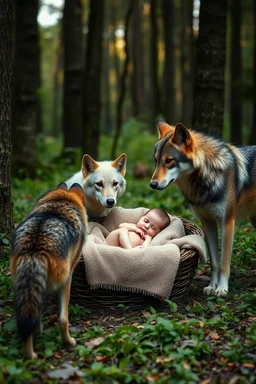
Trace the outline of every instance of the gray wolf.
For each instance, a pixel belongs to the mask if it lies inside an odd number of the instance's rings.
[[[150,185],[153,189],[164,190],[169,184],[174,182],[189,202],[195,214],[201,222],[207,240],[211,263],[211,278],[209,286],[204,288],[205,294],[214,294],[218,296],[225,296],[228,292],[228,285],[235,224],[236,218],[242,216],[247,216],[256,228],[256,146],[247,146],[237,147],[205,134],[189,130],[180,123],[175,126],[171,126],[161,119],[157,119],[157,123],[159,135],[159,139],[155,146],[154,156],[155,168]],[[219,264],[218,257],[218,228],[220,228],[221,238],[221,259]]]
[[[60,326],[63,342],[70,345],[75,345],[76,341],[69,334],[68,306],[69,302],[71,279],[74,268],[80,256],[82,247],[86,238],[87,224],[85,205],[85,198],[83,190],[79,184],[73,184],[68,191],[65,183],[61,183],[56,189],[47,193],[38,200],[28,217],[23,222],[19,224],[14,233],[12,241],[11,266],[11,273],[14,278],[15,286],[15,303],[18,331],[23,342],[24,357],[30,359],[36,359],[37,356],[33,349],[33,333],[41,330],[41,324],[40,317],[45,296],[49,292],[58,290],[60,298]]]
[[[65,182],[69,186],[74,183],[78,183],[83,187],[86,198],[86,205],[87,213],[89,218],[103,216],[106,210],[115,206],[117,202],[117,198],[121,196],[124,192],[126,187],[126,182],[124,177],[126,172],[126,164],[127,158],[125,152],[118,157],[118,158],[113,161],[105,161],[97,162],[92,157],[87,154],[83,156],[81,164],[81,170]]]

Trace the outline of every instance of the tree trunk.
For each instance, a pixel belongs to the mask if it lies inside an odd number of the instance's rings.
[[[143,53],[143,45],[141,28],[142,20],[142,5],[141,0],[137,0],[133,3],[132,26],[132,58],[133,66],[132,89],[132,95],[134,116],[142,115],[145,111],[144,79]]]
[[[113,46],[113,66],[116,74],[116,86],[118,90],[120,87],[120,83],[119,85],[120,79],[120,66],[117,48],[117,40],[116,35],[115,33],[118,27],[117,18],[117,12],[118,6],[117,8],[116,2],[113,2],[111,8],[111,23],[113,26],[112,40],[111,42]]]
[[[104,18],[104,10],[105,0],[91,0],[90,3],[89,30],[87,38],[87,44],[83,86],[83,99],[82,103],[83,107],[83,118],[82,125],[84,134],[82,146],[83,153],[86,153],[97,159],[98,157],[98,149],[100,137],[100,123],[101,91],[102,48],[102,37]]]
[[[158,32],[156,12],[157,0],[151,0],[150,4],[151,6],[150,18],[151,28],[150,57],[150,67],[151,71],[150,75],[151,93],[151,117],[152,125],[151,123],[152,133],[155,133],[155,120],[157,116],[160,112],[160,95],[158,81],[158,44],[157,46],[158,40]]]
[[[82,55],[82,7],[81,0],[65,0],[65,3],[63,17],[63,32],[64,62],[64,79],[63,102],[63,119],[64,149],[69,148],[81,148],[82,132],[82,114],[81,110],[82,100],[81,101],[82,93]]]
[[[52,119],[51,124],[52,122],[52,127],[51,132],[53,137],[58,137],[59,134],[61,130],[60,123],[60,111],[59,111],[61,103],[60,101],[62,84],[60,75],[63,67],[63,40],[61,35],[58,41],[57,40],[57,45],[55,62],[55,66],[53,76],[53,87],[52,110]]]
[[[242,116],[241,93],[241,49],[240,42],[241,20],[241,0],[231,0],[231,47],[230,70],[230,82],[231,80],[230,89],[230,139],[233,144],[240,145],[242,144]]]
[[[40,92],[38,96],[37,111],[36,132],[36,134],[40,134],[43,133],[44,129],[43,128],[43,116],[42,103],[40,95],[41,94]],[[37,70],[38,80],[38,89],[40,90],[42,86],[41,69],[41,61],[42,54],[41,56],[41,51],[39,48],[39,54],[37,64],[38,66]]]
[[[222,136],[224,104],[224,79],[225,69],[226,47],[226,27],[227,5],[227,0],[201,0],[200,6],[199,27],[199,35],[197,43],[195,88],[194,93],[193,126],[194,129],[220,136]]]
[[[103,128],[103,132],[107,135],[111,135],[111,129],[112,125],[111,116],[111,84],[110,80],[111,76],[111,69],[110,60],[111,56],[110,49],[110,44],[111,32],[109,27],[105,30],[104,37],[104,60],[103,73],[104,83],[103,81],[104,86],[104,90],[103,94],[104,100],[104,107]]]
[[[192,125],[193,101],[193,85],[194,63],[194,47],[193,24],[193,0],[182,0],[182,8],[183,24],[181,42],[181,71],[182,93],[182,122],[189,127]]]
[[[38,105],[37,89],[38,91],[39,47],[37,18],[38,12],[38,0],[29,1],[27,5],[23,0],[16,0],[15,35],[15,55],[14,78],[14,90],[13,121],[12,141],[13,161],[13,168],[14,174],[23,169],[28,176],[35,177],[37,162],[36,139],[36,133]]]
[[[133,5],[133,0],[131,0],[125,17],[124,38],[125,43],[124,47],[125,53],[125,59],[124,64],[123,71],[121,75],[119,85],[120,83],[120,88],[118,94],[117,104],[116,111],[116,125],[113,142],[111,150],[111,157],[112,159],[116,158],[116,151],[119,139],[121,134],[122,120],[122,109],[125,97],[126,91],[126,80],[128,72],[128,67],[130,59],[128,45],[128,30],[132,13]]]
[[[163,113],[167,122],[174,125],[176,124],[175,107],[175,95],[174,68],[174,45],[173,41],[174,27],[174,20],[173,13],[174,11],[173,0],[162,0],[162,9],[164,28],[165,54],[164,70],[163,83]]]
[[[253,54],[253,60],[254,64],[253,69],[254,67],[253,76],[253,91],[254,89],[253,96],[253,113],[251,131],[248,142],[248,144],[252,145],[256,145],[256,1],[254,1],[253,4],[253,41],[254,45]]]
[[[0,3],[0,13],[1,17],[0,32],[0,218],[0,234],[2,234],[10,240],[13,229],[12,207],[11,192],[11,177],[10,173],[11,167],[11,110],[12,88],[13,58],[13,40],[14,18],[13,0],[2,0]],[[2,249],[3,243],[0,237],[0,259],[3,254]]]

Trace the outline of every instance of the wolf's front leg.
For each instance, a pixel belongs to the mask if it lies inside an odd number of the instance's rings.
[[[210,295],[214,293],[216,289],[218,282],[219,273],[218,252],[218,230],[217,223],[213,221],[204,219],[201,219],[203,230],[205,234],[210,258],[211,266],[211,277],[210,284],[206,287],[204,289],[204,293],[208,295]]]
[[[77,344],[76,343],[75,339],[70,336],[69,331],[69,327],[68,308],[70,296],[71,281],[71,277],[61,289],[60,292],[60,317],[59,322],[60,320],[60,325],[61,333],[63,341],[64,344],[68,344],[73,346]]]
[[[235,220],[233,216],[222,223],[221,228],[221,257],[220,272],[219,281],[216,289],[214,293],[218,296],[226,296],[228,292],[228,284],[230,273],[230,267],[232,250],[234,234],[234,230]]]

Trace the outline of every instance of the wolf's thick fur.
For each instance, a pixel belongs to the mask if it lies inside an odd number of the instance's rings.
[[[206,236],[211,262],[211,280],[209,286],[204,289],[206,294],[213,294],[224,297],[228,291],[228,283],[230,272],[231,255],[232,251],[235,221],[237,216],[247,216],[256,228],[256,146],[250,146],[236,147],[202,133],[189,130],[180,123],[175,127],[168,125],[165,121],[158,119],[159,140],[155,147],[155,170],[150,185],[154,189],[162,190],[167,187],[170,183],[175,182],[190,204],[194,212],[200,220]],[[219,265],[218,258],[218,226],[221,232],[221,260]]]
[[[115,206],[117,202],[117,198],[121,196],[124,192],[126,187],[126,182],[124,178],[126,171],[126,161],[127,159],[126,154],[122,153],[115,161],[106,161],[96,162],[92,157],[87,154],[83,156],[81,164],[81,170],[65,182],[69,186],[74,183],[78,183],[83,187],[86,198],[86,205],[88,217],[98,217],[103,216],[106,210]]]
[[[40,316],[45,296],[49,292],[58,290],[60,297],[60,326],[63,340],[65,344],[76,345],[75,341],[69,334],[68,308],[72,273],[81,253],[81,250],[85,240],[87,228],[87,220],[85,206],[85,198],[83,190],[79,184],[74,184],[68,191],[65,183],[61,183],[56,190],[47,193],[39,199],[29,216],[15,230],[12,243],[11,270],[15,283],[15,301],[18,331],[23,341],[24,357],[30,359],[38,358],[33,349],[33,343],[32,334],[41,328]]]

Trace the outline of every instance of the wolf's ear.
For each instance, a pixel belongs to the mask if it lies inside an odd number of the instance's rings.
[[[84,191],[81,185],[77,183],[73,183],[69,189],[72,190],[73,189],[77,189],[84,193]]]
[[[67,186],[65,182],[61,182],[56,188],[56,189],[60,189],[67,190]]]
[[[163,138],[165,135],[169,133],[174,131],[174,127],[167,124],[163,119],[157,117],[156,122],[159,134],[159,139]]]
[[[184,144],[186,146],[190,145],[191,141],[191,136],[189,131],[183,124],[179,123],[178,123],[175,128],[173,139],[173,142],[178,145]]]
[[[126,172],[126,167],[127,155],[124,153],[117,158],[117,159],[112,162],[112,167],[116,168],[119,173],[123,176],[125,176]]]
[[[87,154],[85,154],[82,159],[82,165],[81,163],[82,172],[84,177],[87,177],[89,173],[93,173],[98,166],[99,166],[97,162],[90,156]]]

